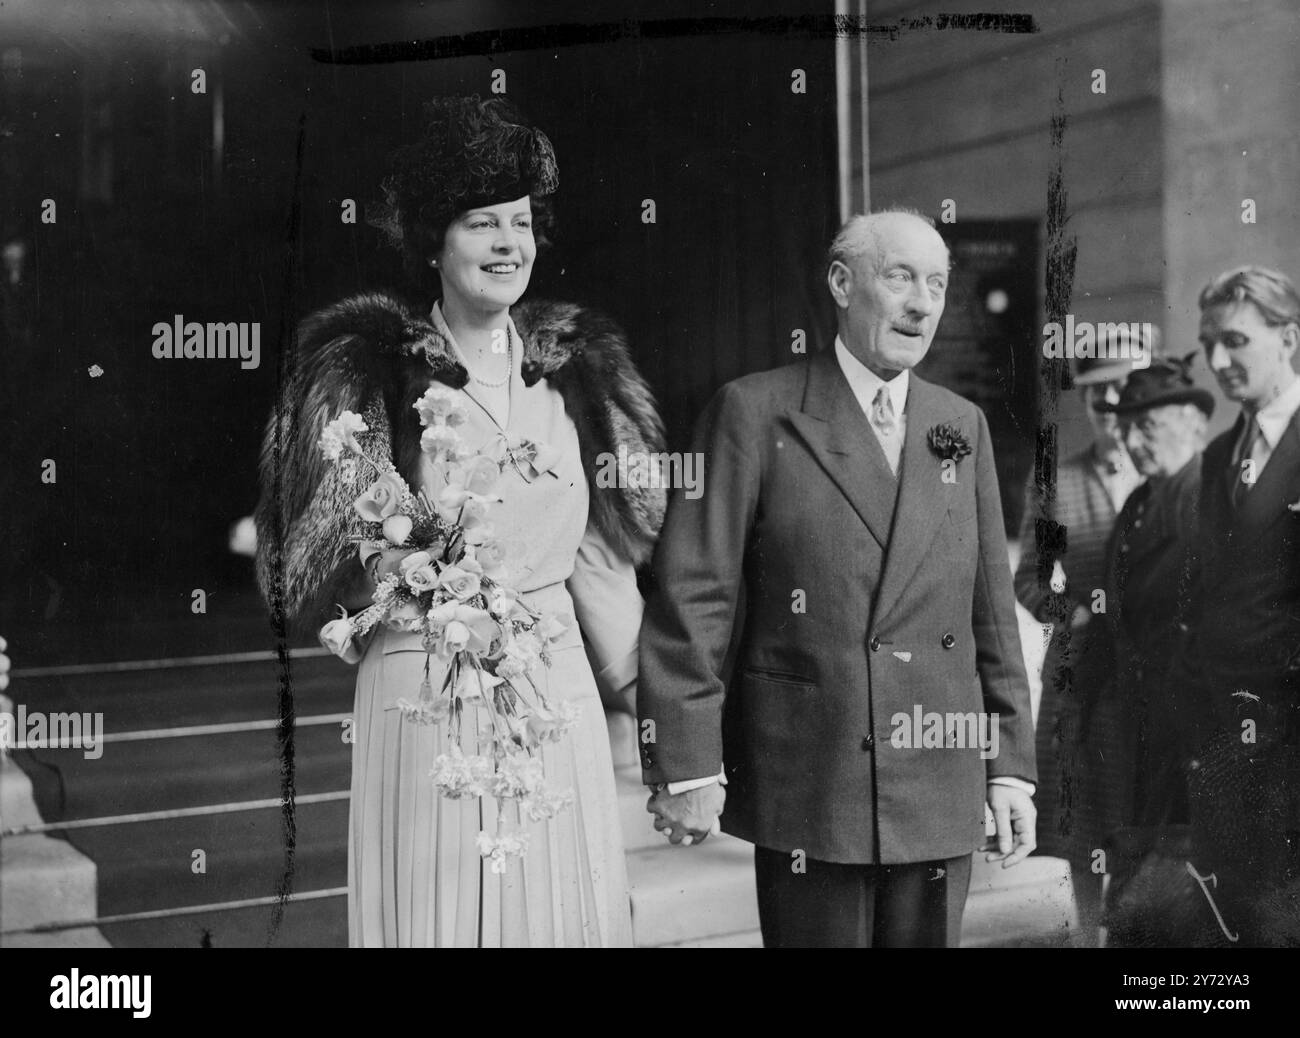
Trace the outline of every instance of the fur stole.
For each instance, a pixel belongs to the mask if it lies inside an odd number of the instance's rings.
[[[433,379],[460,389],[469,378],[451,346],[425,315],[384,294],[361,294],[325,308],[304,319],[282,364],[282,392],[265,433],[260,464],[261,496],[256,512],[258,582],[274,613],[289,623],[315,624],[359,576],[356,540],[361,528],[351,504],[373,480],[367,466],[326,463],[317,444],[325,424],[346,409],[363,415],[370,430],[361,439],[371,456],[389,456],[410,485],[418,485],[420,425],[412,406]],[[562,394],[567,413],[575,425],[590,490],[590,520],[613,548],[637,566],[648,559],[664,516],[665,494],[661,488],[596,489],[596,456],[625,446],[629,452],[662,452],[664,430],[649,388],[634,367],[622,331],[604,315],[570,304],[532,300],[515,305],[510,312],[524,345],[521,376],[529,387],[544,378]]]

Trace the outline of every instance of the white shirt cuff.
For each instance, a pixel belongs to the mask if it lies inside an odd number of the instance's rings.
[[[991,785],[996,784],[1009,786],[1019,789],[1032,797],[1034,795],[1036,788],[1034,784],[1022,779],[1011,776],[996,776],[988,779],[987,784]]]
[[[720,770],[718,775],[702,778],[669,782],[666,788],[669,795],[674,796],[692,790],[705,787],[716,782],[725,786],[726,780],[724,771]]]

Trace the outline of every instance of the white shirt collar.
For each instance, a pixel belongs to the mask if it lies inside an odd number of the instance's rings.
[[[1263,437],[1271,450],[1276,448],[1295,414],[1300,408],[1300,377],[1297,377],[1288,389],[1256,413],[1256,418]]]
[[[864,412],[869,415],[877,392],[882,385],[887,387],[896,417],[903,415],[908,394],[910,373],[906,368],[887,383],[853,356],[837,334],[835,341],[835,353],[841,369]]]

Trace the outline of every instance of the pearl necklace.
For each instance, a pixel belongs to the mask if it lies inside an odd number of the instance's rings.
[[[492,389],[505,387],[510,379],[513,369],[513,344],[512,340],[508,339],[508,348],[507,352],[508,362],[507,373],[505,377],[499,381],[495,382],[489,382],[480,378],[471,371],[469,371],[470,377],[482,387]]]

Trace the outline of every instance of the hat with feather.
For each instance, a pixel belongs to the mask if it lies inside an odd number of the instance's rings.
[[[437,98],[424,104],[424,129],[419,139],[394,151],[390,157],[390,171],[381,184],[386,200],[373,206],[369,218],[403,254],[408,270],[414,274],[441,245],[443,234],[452,220],[471,209],[513,201],[527,195],[537,202],[554,193],[558,185],[558,168],[551,142],[541,130],[528,125],[516,108],[504,99],[483,100],[476,96]]]
[[[1130,415],[1159,406],[1184,403],[1193,404],[1209,418],[1215,410],[1215,400],[1211,393],[1195,383],[1190,371],[1197,355],[1194,351],[1181,358],[1166,357],[1153,361],[1148,368],[1135,371],[1130,375],[1117,402],[1097,405],[1096,410],[1121,415]]]

